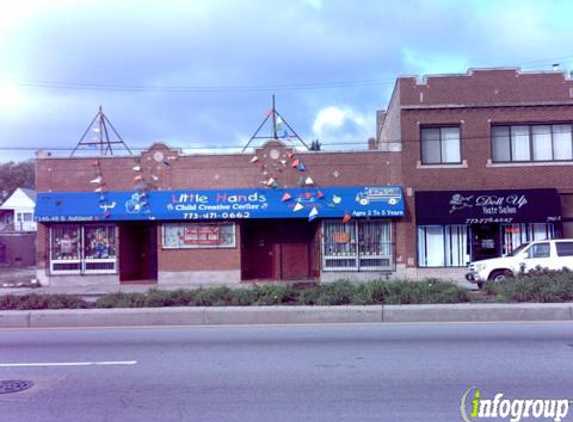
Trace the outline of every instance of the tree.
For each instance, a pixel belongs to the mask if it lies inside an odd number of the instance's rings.
[[[29,161],[17,162],[11,161],[6,163],[0,164],[0,203],[4,202],[17,188],[21,187],[26,188],[35,189],[35,164],[33,160],[27,160]]]

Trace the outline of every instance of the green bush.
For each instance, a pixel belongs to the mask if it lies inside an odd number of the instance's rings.
[[[299,294],[292,284],[266,284],[264,285],[256,285],[252,288],[254,296],[254,305],[282,305],[297,304]]]
[[[390,282],[386,282],[381,280],[374,280],[363,283],[357,286],[354,297],[354,304],[360,305],[364,305],[383,304],[387,296],[387,289]]]
[[[497,302],[537,302],[541,303],[560,302],[567,302],[573,300],[573,273],[570,271],[553,271],[544,269],[530,271],[515,278],[507,279],[498,283],[488,282],[485,286],[485,291]]]
[[[146,301],[145,294],[139,293],[112,293],[103,296],[97,299],[95,303],[95,308],[133,308],[144,307]]]
[[[28,294],[23,296],[9,295],[0,297],[0,310],[30,310],[53,309],[83,309],[91,306],[85,301],[74,296],[66,295],[46,295]]]
[[[318,287],[319,293],[316,303],[318,305],[348,305],[353,303],[356,290],[355,285],[345,280],[340,280],[333,283],[321,285]]]
[[[341,280],[328,284],[296,286],[289,284],[265,284],[231,289],[226,286],[213,288],[181,289],[173,291],[150,290],[145,293],[113,293],[100,297],[93,305],[73,296],[59,295],[42,295],[8,296],[0,297],[0,309],[32,309],[97,308],[129,308],[179,306],[245,306],[278,305],[351,305],[445,303],[469,302],[467,291],[451,283],[431,279],[420,282],[405,280],[384,281],[376,280],[358,284],[354,284],[346,280]],[[570,300],[573,295],[573,273],[559,274],[563,280],[556,283],[554,274],[537,275],[543,279],[551,278],[552,282],[543,281],[529,282],[524,285],[519,285],[512,290],[506,282],[495,286],[486,285],[486,289],[495,300],[522,301],[537,300],[541,301]]]

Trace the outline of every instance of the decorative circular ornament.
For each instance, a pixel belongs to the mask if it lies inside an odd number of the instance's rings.
[[[157,162],[162,162],[164,159],[164,153],[161,151],[155,151],[153,154],[153,159]]]
[[[269,155],[271,159],[276,160],[280,158],[280,151],[277,149],[274,148],[269,151]]]

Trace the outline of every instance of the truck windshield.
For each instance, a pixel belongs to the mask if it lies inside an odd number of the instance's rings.
[[[512,250],[508,256],[515,256],[520,253],[523,249],[529,245],[529,243],[524,243],[522,244],[513,250]]]

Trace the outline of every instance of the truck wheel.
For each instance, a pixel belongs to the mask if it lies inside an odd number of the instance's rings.
[[[497,270],[492,272],[488,279],[488,281],[499,282],[503,281],[514,276],[513,275],[510,270]]]
[[[481,289],[479,290],[483,289],[484,285],[484,282],[478,282],[477,285],[478,289]]]

